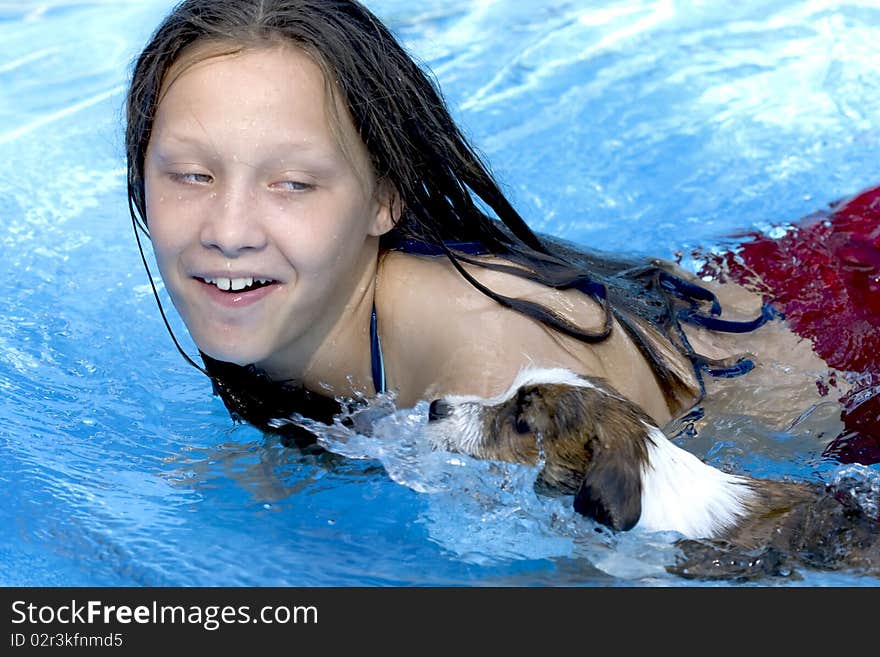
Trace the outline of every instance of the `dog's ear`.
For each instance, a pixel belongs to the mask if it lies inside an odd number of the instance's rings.
[[[583,481],[574,498],[574,508],[577,512],[617,531],[626,531],[632,529],[637,523],[641,514],[641,500],[642,484],[639,469],[640,465],[625,458],[609,457],[591,461]]]
[[[606,418],[595,427],[596,434],[584,447],[588,452],[587,466],[584,473],[584,478],[575,496],[574,507],[576,511],[617,531],[631,530],[639,521],[641,514],[642,476],[644,468],[648,466],[648,445],[650,438],[643,423],[629,408],[628,404],[609,404],[606,405]]]

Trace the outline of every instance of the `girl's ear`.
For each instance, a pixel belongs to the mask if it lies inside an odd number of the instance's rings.
[[[381,181],[377,185],[374,196],[374,217],[369,234],[377,237],[389,232],[397,223],[403,210],[399,194],[391,184],[385,181]]]

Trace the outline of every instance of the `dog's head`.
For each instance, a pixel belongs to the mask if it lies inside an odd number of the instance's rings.
[[[574,506],[577,511],[616,530],[629,530],[638,522],[641,514],[642,475],[648,463],[649,420],[640,409],[597,379],[584,377],[563,369],[530,369],[522,372],[505,393],[491,399],[452,396],[434,400],[430,405],[428,435],[436,447],[476,457],[543,466],[536,485],[544,490],[575,495]]]

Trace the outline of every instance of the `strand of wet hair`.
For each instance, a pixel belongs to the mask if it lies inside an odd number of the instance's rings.
[[[546,247],[504,195],[485,164],[449,113],[440,88],[425,70],[403,51],[398,48],[389,53],[389,74],[399,69],[404,75],[391,75],[387,79],[397,79],[405,85],[401,93],[385,96],[395,110],[392,114],[400,118],[402,131],[408,138],[411,154],[399,149],[397,158],[389,157],[387,162],[376,162],[380,177],[385,177],[403,194],[405,206],[412,200],[418,200],[418,207],[409,206],[418,222],[428,224],[438,220],[438,210],[444,206],[445,214],[464,232],[475,230],[494,243],[511,246],[511,236],[499,230],[498,226],[473,204],[474,195],[486,203],[515,238],[537,254],[552,257]],[[349,106],[354,115],[358,116],[362,139],[368,144],[376,136],[381,143],[394,144],[395,138],[382,138],[392,128],[367,106]],[[373,24],[387,43],[397,44],[392,35],[380,24]],[[399,171],[390,164],[395,161],[414,164],[409,173]],[[483,218],[476,226],[467,226],[467,218]],[[409,121],[407,116],[419,116],[421,121]]]
[[[146,236],[150,237],[146,227],[139,224],[132,200],[131,190],[129,191],[128,198],[129,211],[131,216],[133,229],[143,265],[146,271],[148,280],[161,315],[162,320],[178,351],[189,364],[210,378],[211,378],[206,369],[197,363],[188,355],[179,342],[171,326],[164,309],[158,290],[156,286],[145,254],[140,236],[140,231],[143,231]]]
[[[503,295],[482,284],[466,270],[457,257],[444,243],[440,242],[442,250],[458,272],[473,286],[483,294],[505,307],[537,320],[546,325],[556,329],[566,335],[588,343],[595,343],[603,341],[611,334],[613,315],[606,295],[597,293],[593,298],[599,302],[604,312],[604,320],[602,329],[594,332],[585,330],[576,326],[554,311],[542,305],[523,299]],[[536,281],[541,281],[536,277],[529,276],[525,270],[520,270],[515,274]],[[490,263],[484,263],[476,262],[480,267]]]

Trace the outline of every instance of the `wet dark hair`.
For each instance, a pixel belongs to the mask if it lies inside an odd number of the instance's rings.
[[[164,79],[174,63],[189,47],[208,42],[231,45],[231,50],[283,43],[298,47],[320,65],[331,93],[337,94],[367,150],[376,180],[395,192],[401,215],[393,230],[383,236],[379,247],[387,250],[407,241],[430,245],[441,252],[472,285],[502,305],[532,317],[565,334],[590,343],[607,339],[615,318],[633,338],[656,372],[669,403],[677,406],[689,396],[687,381],[653,345],[647,334],[651,325],[694,363],[696,369],[718,365],[692,352],[678,320],[721,312],[710,292],[680,277],[669,263],[602,254],[534,233],[504,195],[490,171],[453,120],[437,84],[404,49],[386,26],[364,6],[353,0],[183,0],[158,27],[136,61],[128,93],[126,141],[129,205],[135,230],[149,236],[145,210],[144,159]],[[254,368],[221,363],[201,353],[206,372],[232,415],[271,431],[268,420],[298,412],[327,422],[340,407],[292,383],[272,382]],[[605,322],[601,331],[587,331],[540,304],[503,296],[477,282],[462,265],[462,261],[507,272],[559,289],[576,288],[597,300],[604,308]],[[511,264],[487,263],[454,248],[457,242],[478,243]]]

